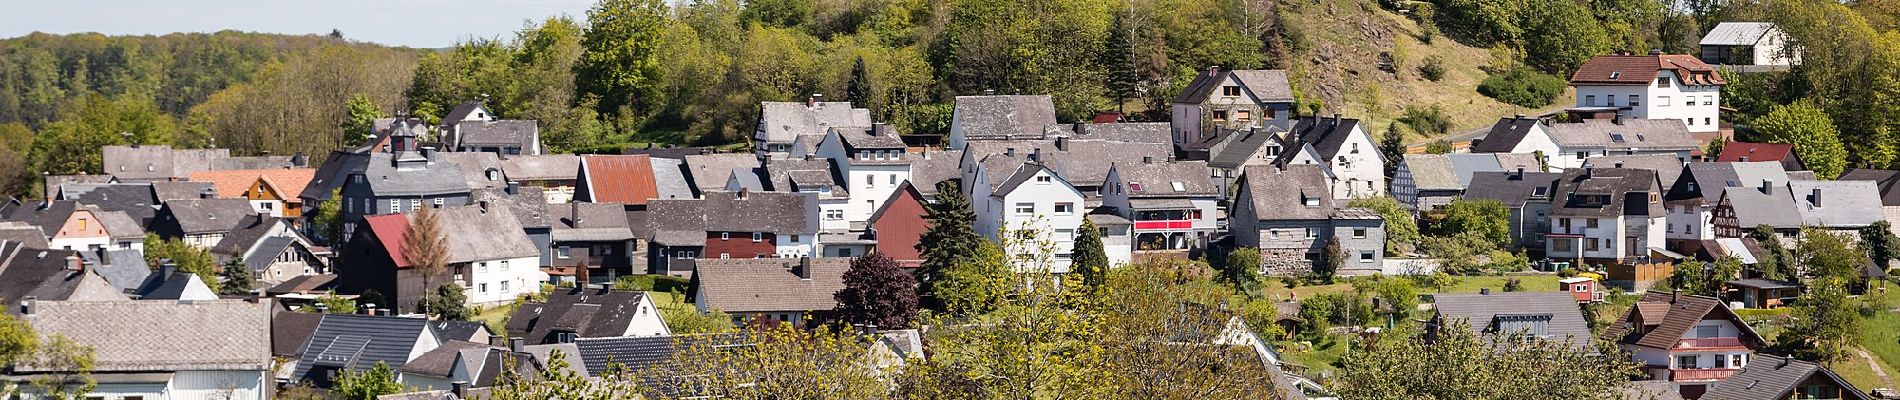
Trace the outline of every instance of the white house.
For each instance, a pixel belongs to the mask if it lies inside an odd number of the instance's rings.
[[[1666,245],[1665,238],[1666,217],[1656,172],[1651,170],[1615,168],[1592,168],[1567,170],[1557,183],[1556,192],[1552,199],[1550,232],[1546,235],[1545,254],[1552,259],[1575,260],[1596,264],[1622,264],[1642,261]]]
[[[272,383],[268,378],[273,364],[271,356],[270,303],[239,300],[170,301],[166,300],[78,301],[26,301],[19,306],[20,318],[45,337],[59,335],[91,350],[92,374],[99,384],[84,398],[114,400],[153,399],[199,400],[263,400],[271,397]],[[8,371],[22,380],[37,374],[65,372],[24,362]],[[32,399],[43,397],[28,395],[19,398]]]
[[[831,160],[840,169],[849,192],[847,204],[843,207],[843,220],[854,230],[861,230],[864,224],[881,206],[880,202],[890,198],[902,183],[910,179],[910,161],[903,142],[888,125],[878,124],[868,127],[835,127],[829,130],[815,152],[818,157]]]
[[[1296,164],[1319,164],[1328,176],[1334,198],[1345,200],[1383,195],[1387,189],[1383,166],[1388,162],[1378,148],[1375,141],[1361,128],[1360,120],[1343,118],[1335,115],[1329,118],[1317,117],[1301,117],[1294,122],[1292,130],[1281,140],[1285,149],[1273,163],[1277,166]]]
[[[1571,78],[1570,83],[1576,90],[1576,111],[1603,113],[1613,112],[1624,118],[1677,120],[1683,122],[1691,133],[1720,132],[1720,90],[1726,83],[1715,68],[1690,55],[1667,55],[1653,53],[1648,55],[1609,55],[1596,57],[1581,65]]]
[[[1184,251],[1195,248],[1204,248],[1215,235],[1217,220],[1218,189],[1205,173],[1208,168],[1205,162],[1197,161],[1158,162],[1145,160],[1141,162],[1118,163],[1110,167],[1108,178],[1100,190],[1104,206],[1114,208],[1120,216],[1132,222],[1134,251]]]
[[[1582,167],[1590,157],[1631,155],[1668,154],[1686,162],[1700,145],[1683,121],[1667,119],[1590,119],[1572,123],[1553,123],[1543,120],[1516,117],[1500,119],[1483,140],[1471,146],[1472,152],[1533,154],[1541,158],[1552,173]]]
[[[1055,172],[1038,161],[1039,153],[1011,153],[990,155],[974,162],[966,152],[964,182],[971,182],[966,189],[976,215],[976,229],[993,239],[1011,245],[1006,251],[1018,257],[1034,257],[1042,253],[1042,249],[1034,248],[1046,242],[1053,247],[1054,253],[1049,266],[1055,274],[1068,272],[1073,242],[1086,214],[1084,194]],[[1005,229],[1016,233],[1016,238],[1006,238]]]
[[[1700,40],[1700,60],[1706,63],[1720,65],[1791,66],[1800,64],[1801,59],[1800,50],[1788,47],[1789,36],[1775,24],[1770,22],[1724,22],[1719,24]]]
[[[1691,254],[1701,246],[1702,241],[1716,239],[1713,213],[1725,191],[1732,187],[1741,190],[1758,190],[1763,185],[1778,187],[1787,184],[1789,177],[1778,162],[1715,162],[1711,163],[1691,163],[1684,168],[1681,176],[1663,197],[1667,211],[1665,234],[1670,249],[1683,254]]]

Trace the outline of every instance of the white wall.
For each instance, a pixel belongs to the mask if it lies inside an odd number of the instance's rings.
[[[179,400],[193,399],[216,400],[265,399],[267,390],[265,387],[266,371],[178,371],[172,375],[168,399]]]
[[[797,258],[809,256],[816,253],[816,245],[817,241],[816,234],[790,234],[780,233],[775,235],[774,243],[775,247],[775,255],[782,258]]]
[[[846,222],[863,223],[894,193],[898,186],[910,179],[911,172],[908,164],[870,164],[866,165],[849,165],[847,172],[848,188],[850,200],[846,208]]]
[[[1678,204],[1666,207],[1667,215],[1666,219],[1665,238],[1679,240],[1703,240],[1714,239],[1712,216],[1712,206],[1703,206]]]
[[[650,293],[648,296],[643,296],[636,312],[629,323],[627,330],[621,336],[668,336],[672,334],[659,314]]]
[[[1011,229],[1032,229],[1038,233],[1037,241],[1048,241],[1054,248],[1054,262],[1052,266],[1056,273],[1067,273],[1070,259],[1066,255],[1072,252],[1074,238],[1087,212],[1083,194],[1046,169],[1042,169],[1034,176],[1051,178],[1046,183],[1033,178],[1019,186],[1006,196],[991,202],[1000,212],[1002,226]],[[1040,249],[1028,248],[1036,243],[1023,243],[1010,250],[1012,254],[1027,255],[1039,253]],[[1014,212],[1018,203],[1032,204],[1033,212],[1026,214]],[[1062,203],[1069,204],[1069,213],[1056,213],[1056,206]],[[986,233],[993,239],[1002,240],[995,230]],[[975,186],[988,187],[981,184]]]
[[[1720,103],[1719,86],[1684,86],[1679,76],[1673,71],[1660,71],[1658,77],[1668,78],[1669,87],[1658,87],[1654,82],[1644,85],[1585,85],[1576,87],[1576,105],[1581,106],[1630,106],[1630,96],[1636,96],[1639,104],[1627,112],[1626,117],[1646,119],[1674,119],[1686,121],[1689,132],[1715,132],[1719,130],[1719,109]],[[1625,71],[1629,73],[1645,73],[1641,71]],[[1695,100],[1692,106],[1688,101],[1691,97]]]
[[[539,292],[541,283],[548,281],[548,275],[539,269],[539,255],[526,257],[474,262],[468,265],[470,290],[465,291],[470,305],[490,305],[511,302],[524,293]]]

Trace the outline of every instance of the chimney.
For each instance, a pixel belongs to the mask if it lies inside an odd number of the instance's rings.
[[[160,259],[159,276],[160,281],[167,280],[177,271],[177,264],[173,261],[169,259]]]
[[[1058,151],[1069,151],[1069,137],[1057,137],[1054,144]]]
[[[1653,56],[1662,55],[1663,53],[1661,49],[1651,49],[1648,54],[1649,55]]]
[[[423,146],[420,151],[425,160],[430,163],[434,163],[436,160],[436,149],[432,146]]]
[[[1491,295],[1490,288],[1486,287],[1487,288],[1481,288],[1480,290],[1480,294],[1483,295]]]
[[[1810,199],[1809,199],[1812,207],[1821,207],[1822,203],[1821,199],[1822,197],[1820,188],[1815,188],[1811,190]]]
[[[1031,153],[1027,155],[1028,160],[1032,162],[1041,162],[1042,160],[1041,156],[1042,152],[1040,147],[1032,149]]]
[[[1143,156],[1142,159],[1143,164],[1153,164],[1153,160],[1154,161],[1152,156]]]
[[[1219,71],[1220,67],[1216,65],[1212,65],[1207,68],[1207,72],[1209,76],[1216,75]]]
[[[808,108],[815,108],[819,107],[819,103],[821,102],[822,94],[818,94],[814,93],[809,96],[808,97],[806,104]]]
[[[468,382],[464,381],[456,381],[451,383],[451,390],[455,398],[467,398],[467,392]]]
[[[36,310],[37,296],[26,296],[21,302],[20,314],[29,316],[34,315]]]
[[[1526,114],[1518,113],[1520,114],[1515,114],[1514,119],[1521,120],[1526,118]]]
[[[508,337],[501,335],[490,335],[488,339],[488,344],[495,347],[504,347],[508,346]]]
[[[1773,189],[1771,181],[1767,179],[1762,179],[1760,186],[1759,191],[1766,195],[1773,195]]]
[[[50,185],[50,172],[43,171],[42,175],[43,197],[44,201],[40,205],[41,208],[45,208],[49,207],[52,200],[53,193],[55,192],[54,188]]]
[[[71,269],[75,271],[84,271],[84,268],[80,258],[76,253],[72,253],[65,256],[66,265]]]
[[[813,275],[812,270],[812,258],[808,256],[806,257],[801,257],[799,262],[797,274],[801,280],[811,280]]]
[[[216,191],[212,188],[206,188],[200,191],[200,199],[212,199],[216,197]]]
[[[1015,148],[1011,147],[1013,148],[1006,148],[1004,153],[1006,156],[1013,157],[1015,156]]]
[[[737,199],[742,200],[746,200],[749,194],[749,189],[742,186],[736,195]]]
[[[1671,302],[1672,304],[1676,303],[1680,301],[1681,293],[1681,289],[1672,289],[1672,293]]]
[[[525,344],[525,339],[520,337],[509,337],[508,340],[508,347],[511,351],[518,352],[522,352]]]
[[[1337,127],[1340,122],[1342,118],[1341,114],[1333,114],[1331,120],[1330,127]]]
[[[1525,166],[1521,165],[1517,165],[1514,176],[1519,179],[1522,179],[1525,173]]]
[[[505,193],[510,195],[514,195],[519,194],[519,190],[521,186],[520,182],[511,180],[507,182],[505,189]]]

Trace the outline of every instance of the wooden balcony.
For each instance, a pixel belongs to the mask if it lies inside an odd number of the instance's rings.
[[[1711,338],[1691,338],[1681,339],[1673,349],[1679,351],[1683,351],[1731,349],[1747,349],[1746,345],[1738,338],[1734,337],[1713,337]]]
[[[1721,368],[1717,369],[1674,369],[1670,371],[1670,381],[1675,382],[1698,382],[1719,381],[1727,378],[1737,373],[1740,369]]]

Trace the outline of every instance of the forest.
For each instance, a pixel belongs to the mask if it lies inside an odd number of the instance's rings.
[[[182,147],[228,147],[240,154],[321,154],[353,143],[362,117],[403,114],[432,119],[461,102],[482,100],[500,117],[538,120],[551,150],[613,152],[634,144],[719,145],[741,143],[755,126],[759,101],[798,101],[814,94],[853,102],[907,134],[944,133],[955,96],[989,93],[1051,94],[1061,120],[1075,122],[1102,110],[1125,110],[1136,120],[1165,120],[1166,105],[1195,74],[1209,67],[1289,69],[1303,111],[1402,123],[1419,139],[1486,125],[1508,107],[1532,110],[1563,102],[1561,82],[1582,60],[1619,50],[1692,52],[1700,34],[1722,21],[1772,21],[1781,24],[1805,50],[1805,64],[1788,73],[1738,76],[1725,91],[1726,118],[1744,128],[1745,139],[1835,143],[1850,165],[1890,166],[1894,163],[1900,94],[1900,0],[1752,0],[946,0],[602,0],[584,16],[560,16],[526,22],[512,37],[472,39],[445,49],[398,48],[350,40],[345,32],[300,36],[231,32],[128,36],[34,34],[0,41],[0,171],[20,172],[0,182],[0,193],[30,194],[32,175],[98,172],[98,146],[115,144],[166,144]],[[1832,138],[1751,132],[1749,123],[1777,111],[1820,110]]]

